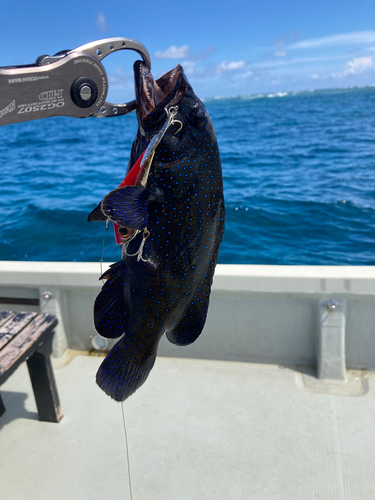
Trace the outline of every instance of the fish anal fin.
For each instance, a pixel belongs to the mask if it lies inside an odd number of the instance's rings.
[[[202,331],[206,321],[211,287],[211,277],[208,277],[199,284],[194,297],[186,308],[183,317],[176,326],[171,330],[166,330],[166,336],[171,343],[181,346],[185,346],[193,343],[198,338]]]

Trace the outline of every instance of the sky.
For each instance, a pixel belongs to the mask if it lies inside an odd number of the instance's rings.
[[[8,1],[0,0],[0,66],[17,65],[31,63],[41,54],[52,54],[64,49],[72,49],[94,40],[122,36],[136,39],[145,45],[151,56],[153,76],[157,78],[178,64],[182,65],[197,95],[204,98],[357,86],[375,85],[375,0],[283,0],[256,0],[205,1],[201,0],[142,2],[114,0],[110,2],[66,0],[60,3],[37,0]],[[135,52],[121,51],[106,58],[103,62],[109,77],[109,101],[124,102],[134,97],[132,64],[138,57]]]

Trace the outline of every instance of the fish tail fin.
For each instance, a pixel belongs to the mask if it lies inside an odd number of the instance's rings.
[[[109,396],[113,399],[119,402],[124,401],[143,385],[155,363],[156,355],[156,350],[146,352],[139,352],[137,348],[126,342],[124,337],[110,351],[100,366],[96,375],[96,382],[101,389]]]

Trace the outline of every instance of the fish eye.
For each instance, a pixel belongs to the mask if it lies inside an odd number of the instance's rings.
[[[118,231],[120,235],[121,235],[123,239],[125,239],[129,238],[131,234],[131,230],[129,228],[123,227],[119,227]]]

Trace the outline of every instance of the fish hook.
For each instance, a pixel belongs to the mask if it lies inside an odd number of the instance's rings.
[[[150,235],[150,233],[147,228],[144,228],[142,241],[138,249],[135,253],[131,254],[127,254],[127,249],[129,242],[124,244],[124,255],[130,257],[137,256],[137,261],[138,263],[141,259],[143,262],[148,262],[148,260],[145,260],[142,255],[143,253],[144,246],[147,239]]]
[[[181,125],[180,126],[177,131],[172,135],[174,135],[178,134],[182,129],[183,127],[183,123],[179,120],[174,119],[174,118],[177,114],[178,110],[178,106],[173,106],[168,109],[169,108],[165,108],[165,110],[170,120],[168,127],[175,124],[175,123],[179,123]]]

